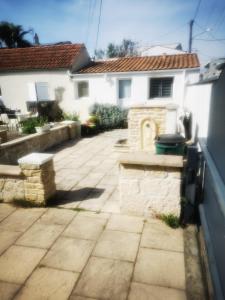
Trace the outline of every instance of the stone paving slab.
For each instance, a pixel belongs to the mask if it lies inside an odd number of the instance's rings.
[[[20,287],[20,285],[12,283],[2,282],[0,280],[0,299],[2,300],[6,300],[13,299],[14,296]]]
[[[60,237],[53,246],[42,261],[41,264],[42,265],[55,268],[64,270],[77,272],[81,272],[87,261],[94,247],[95,243],[94,241],[87,240],[75,239],[64,237]]]
[[[85,297],[76,295],[72,295],[69,299],[70,300],[96,300],[96,299],[88,297],[89,298]]]
[[[158,286],[142,284],[134,282],[131,284],[131,288],[128,300],[166,300],[186,300],[186,296],[184,291],[176,289],[167,288]]]
[[[178,251],[183,252],[184,250],[183,230],[181,229],[172,229],[165,224],[158,220],[153,223],[145,224],[144,227],[141,243],[141,247],[153,248],[157,249],[161,249],[173,251]]]
[[[23,284],[24,282],[38,264],[43,256],[45,255],[46,251],[43,249],[34,248],[18,246],[11,246],[0,258],[0,280],[13,283]]]
[[[51,225],[43,224],[39,222],[37,222],[23,235],[17,240],[16,244],[19,245],[32,247],[45,248],[49,248],[60,234],[61,234],[65,227],[64,225],[54,225],[56,224]]]
[[[154,249],[140,248],[137,260],[134,271],[134,281],[155,285],[173,288],[181,289],[185,290],[185,275],[184,258],[183,253],[169,251],[159,250]]]
[[[129,283],[131,278],[133,267],[132,263],[96,257],[92,257],[89,261],[88,264],[83,272],[73,293],[79,295],[93,298],[97,298],[109,300],[122,300],[126,299],[129,287]]]
[[[1,202],[0,211],[0,221],[1,221],[8,216],[14,211],[16,210],[16,207],[10,206],[6,204],[2,203]]]
[[[6,230],[23,232],[27,230],[46,210],[47,209],[41,208],[34,208],[30,209],[18,209],[10,215],[7,219],[3,220],[0,224],[0,231],[2,230]]]
[[[120,213],[120,209],[119,202],[113,201],[107,201],[104,205],[101,210],[102,212],[113,213],[118,214]]]
[[[57,208],[50,208],[52,209],[48,209],[48,211],[42,215],[39,221],[41,222],[39,223],[50,225],[66,225],[69,223],[70,223],[77,213],[77,212],[70,210],[61,210]]]
[[[106,223],[106,219],[102,218],[94,217],[91,218],[80,215],[76,217],[63,233],[64,236],[76,238],[93,240],[97,240],[99,236],[103,230]]]
[[[106,229],[113,230],[117,230],[121,231],[137,233],[141,233],[143,228],[144,220],[145,219],[134,216],[120,215],[113,214],[115,215],[112,215],[107,225]]]
[[[35,270],[35,271],[26,283],[15,299],[20,300],[28,299],[37,300],[45,299],[52,300],[66,300],[69,296],[78,277],[78,274],[76,273],[53,269],[49,268],[39,268]]]
[[[8,231],[2,230],[0,232],[0,255],[10,246],[14,243],[21,234],[21,232]]]
[[[93,253],[94,256],[97,256],[121,260],[130,261],[134,262],[135,260],[138,249],[140,239],[140,235],[135,233],[122,232],[120,231],[105,230],[101,236],[99,240]]]

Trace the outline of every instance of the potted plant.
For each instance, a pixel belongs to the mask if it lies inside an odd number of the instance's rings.
[[[38,118],[36,122],[35,129],[37,133],[41,133],[48,132],[50,129],[51,128],[46,119],[42,118]]]

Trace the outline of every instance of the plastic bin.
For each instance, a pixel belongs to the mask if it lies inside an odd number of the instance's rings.
[[[158,137],[155,144],[156,148],[156,152],[157,154],[172,155],[184,155],[185,145],[185,138],[180,135],[176,134],[165,134],[158,136]]]

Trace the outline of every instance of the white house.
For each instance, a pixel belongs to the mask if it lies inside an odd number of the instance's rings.
[[[198,81],[199,75],[199,62],[196,54],[181,54],[179,55],[140,57],[129,57],[100,61],[91,62],[86,66],[77,71],[72,73],[71,77],[74,82],[75,92],[76,106],[79,111],[84,113],[94,102],[115,104],[125,107],[140,103],[145,104],[150,103],[174,103],[183,108],[187,84]]]
[[[69,75],[69,72],[75,71],[83,66],[88,64],[90,60],[89,54],[83,44],[65,44],[63,45],[39,46],[24,48],[13,48],[15,49],[0,48],[0,88],[2,100],[7,107],[13,109],[19,109],[23,113],[29,110],[29,105],[41,100],[57,100],[64,103],[70,102],[72,110],[74,99],[74,87]]]
[[[174,44],[156,45],[147,46],[139,47],[137,50],[140,56],[149,56],[164,55],[168,55],[183,54],[187,52],[183,51],[182,46],[180,43],[174,43]]]
[[[87,118],[90,106],[96,102],[101,103],[109,103],[126,107],[139,103],[158,103],[175,103],[183,108],[187,84],[198,81],[199,73],[199,62],[196,54],[189,54],[165,55],[141,57],[130,57],[111,59],[103,61],[91,61],[86,49],[84,45],[74,44],[62,45],[44,46],[16,49],[0,49],[0,87],[2,94],[2,98],[6,106],[13,109],[19,109],[23,112],[27,111],[30,103],[34,103],[41,100],[58,100],[61,107],[67,112],[76,112],[80,115],[82,120]]]

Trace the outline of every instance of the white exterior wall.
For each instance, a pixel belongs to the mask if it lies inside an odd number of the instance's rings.
[[[196,126],[198,126],[198,137],[207,137],[208,133],[209,114],[212,84],[208,84],[196,85],[192,85],[188,86],[186,90],[186,94],[184,106],[189,110],[192,112],[193,120],[193,125],[192,129],[193,129],[192,135],[194,136]]]
[[[75,92],[76,103],[76,107],[81,116],[88,116],[88,107],[97,102],[100,103],[105,103],[118,104],[124,107],[128,107],[135,104],[146,104],[150,101],[153,103],[173,103],[183,107],[183,103],[185,96],[185,87],[187,82],[197,81],[199,76],[199,70],[186,71],[182,70],[171,70],[167,71],[141,72],[99,74],[76,74],[73,78],[75,89],[79,81],[87,81],[89,84],[89,97],[78,99]],[[159,98],[149,99],[149,92],[150,78],[163,77],[170,77],[170,76],[174,77],[172,98]],[[119,99],[118,83],[119,79],[131,79],[131,97],[128,99]],[[69,109],[70,103],[63,103],[65,110]]]
[[[77,112],[80,116],[82,121],[88,119],[89,110],[90,106],[97,102],[102,103],[119,104],[126,107],[136,104],[154,102],[179,104],[182,108],[185,95],[185,86],[187,82],[193,82],[199,75],[199,70],[178,70],[146,72],[119,73],[83,75],[77,74],[72,76],[65,70],[56,70],[54,71],[40,71],[5,73],[0,75],[0,85],[2,92],[2,98],[5,105],[10,108],[15,109],[19,109],[24,113],[27,111],[26,102],[30,100],[29,95],[29,83],[42,82],[48,82],[49,96],[51,100],[55,100],[55,93],[57,88],[63,88],[64,90],[60,105],[63,110],[69,113],[73,113]],[[161,77],[167,77],[174,76],[173,91],[172,98],[149,99],[149,88],[150,78]],[[119,100],[118,93],[118,79],[132,79],[131,90],[131,97],[128,99]],[[84,80],[89,82],[89,96],[86,98],[78,99],[77,92],[77,83]]]
[[[63,97],[63,102],[71,101],[73,93],[73,85],[68,75],[66,70],[60,70],[58,71],[39,71],[23,72],[5,73],[0,75],[0,85],[2,92],[2,99],[5,105],[9,108],[16,109],[20,109],[24,113],[27,111],[26,102],[27,101],[31,100],[29,92],[29,84],[37,82],[47,82],[49,95],[50,100],[55,100],[55,93],[57,88],[64,88]]]

